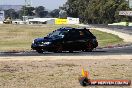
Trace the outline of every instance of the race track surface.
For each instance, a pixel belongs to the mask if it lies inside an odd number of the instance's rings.
[[[32,51],[18,52],[0,52],[0,56],[91,56],[106,55],[123,55],[121,54],[126,55],[132,55],[132,45],[130,46],[119,47],[111,48],[99,48],[95,50],[92,52],[84,52],[78,51],[71,53],[67,52],[57,53],[49,52],[45,52],[42,54],[37,53],[36,51]]]

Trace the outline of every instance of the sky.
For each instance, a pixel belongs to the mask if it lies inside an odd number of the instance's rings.
[[[63,5],[67,0],[29,0],[31,3],[31,5],[36,7],[37,6],[43,6],[47,8],[45,9],[51,10],[59,8],[58,7]],[[25,1],[26,0],[0,0],[0,5],[24,5]]]

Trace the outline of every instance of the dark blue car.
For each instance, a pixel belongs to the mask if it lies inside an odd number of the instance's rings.
[[[31,46],[32,49],[37,51],[39,53],[43,53],[44,51],[55,52],[70,51],[68,52],[79,51],[91,51],[98,46],[98,43],[95,36],[87,29],[85,27],[84,29],[78,28],[73,28],[68,27],[64,28],[61,28],[54,31],[45,37],[41,38],[38,38],[34,40]]]

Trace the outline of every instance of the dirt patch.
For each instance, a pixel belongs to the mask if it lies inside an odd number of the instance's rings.
[[[70,56],[62,57],[48,57],[44,56],[46,57],[0,57],[0,88],[84,88],[82,87],[81,87],[78,81],[78,77],[80,77],[81,73],[81,69],[84,68],[84,69],[89,71],[90,73],[90,78],[93,79],[128,79],[132,80],[132,58],[125,57],[125,56],[120,59],[118,58],[110,59],[110,56],[106,57],[100,57],[102,56],[94,57],[90,56],[84,57],[79,56],[81,57],[76,56],[74,57]],[[90,87],[93,88],[106,88],[104,87],[98,86],[100,87]],[[128,87],[124,86],[126,87],[119,87],[120,88],[131,88],[132,86]],[[114,87],[110,86],[109,88],[118,88],[118,87]],[[56,59],[59,58],[58,60]]]

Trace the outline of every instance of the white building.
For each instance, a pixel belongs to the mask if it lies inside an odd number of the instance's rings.
[[[54,20],[58,18],[32,18],[34,19],[30,19],[26,20],[27,23],[32,24],[47,24],[47,21]]]
[[[66,23],[71,24],[79,24],[79,18],[77,18],[67,17],[67,21],[69,22]]]
[[[4,18],[5,20],[4,12],[5,11],[0,11],[0,24],[3,24]]]
[[[25,22],[20,19],[15,19],[17,20],[13,20],[12,23],[13,24],[25,24]]]
[[[55,22],[57,21],[54,21],[60,19],[61,22],[61,19],[59,18],[31,18],[33,19],[28,19],[27,18],[26,23],[31,24],[57,24]],[[66,19],[65,19],[67,23],[65,24],[79,24],[79,18],[66,17],[68,18]]]

